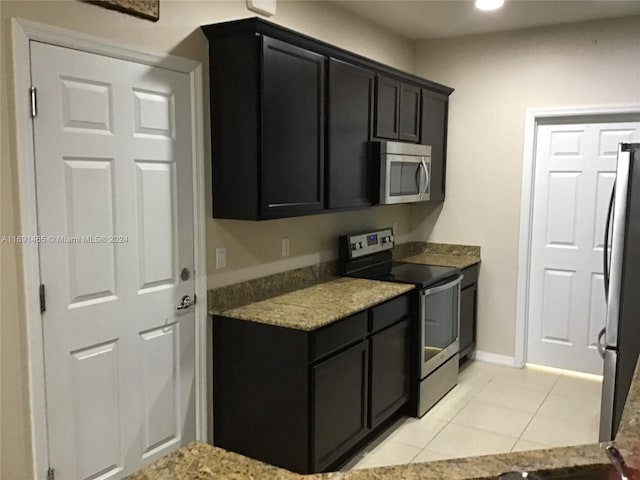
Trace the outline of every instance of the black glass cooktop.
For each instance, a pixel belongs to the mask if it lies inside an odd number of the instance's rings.
[[[351,273],[350,276],[355,277],[376,280],[413,284],[421,288],[432,287],[444,283],[455,278],[461,274],[460,269],[451,267],[438,266],[400,262],[386,262]]]

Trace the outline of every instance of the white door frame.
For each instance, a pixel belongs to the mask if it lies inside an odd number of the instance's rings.
[[[518,263],[516,311],[515,348],[515,367],[523,367],[526,362],[527,330],[528,326],[528,299],[530,268],[532,211],[533,207],[535,168],[536,134],[538,125],[548,120],[565,118],[570,121],[573,119],[577,120],[581,117],[589,117],[591,122],[593,117],[604,116],[635,114],[640,114],[640,104],[623,104],[625,105],[589,106],[571,108],[563,107],[556,107],[536,109],[527,109],[525,117],[525,128],[521,198]]]
[[[13,18],[12,23],[14,81],[14,98],[16,109],[16,125],[21,233],[28,237],[37,237],[37,224],[36,193],[33,141],[33,125],[28,106],[30,74],[29,41],[38,41],[63,47],[167,69],[188,74],[190,78],[192,126],[194,230],[195,291],[198,301],[195,306],[196,338],[195,352],[196,406],[196,439],[207,441],[207,353],[206,330],[207,307],[205,219],[203,96],[202,64],[196,61],[125,45],[106,39],[83,34],[22,19]],[[42,316],[40,312],[39,295],[40,278],[38,245],[34,242],[25,242],[22,246],[27,333],[30,415],[34,478],[45,477],[49,464],[46,413]]]

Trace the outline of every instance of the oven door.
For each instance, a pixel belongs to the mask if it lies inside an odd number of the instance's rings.
[[[431,157],[419,156],[387,154],[383,158],[381,173],[380,203],[387,204],[416,202],[429,200],[430,196],[429,189],[431,168]]]
[[[453,280],[445,284],[420,291],[420,333],[421,341],[420,350],[421,378],[424,378],[453,355],[459,352],[460,295],[461,281],[464,276],[460,275]]]

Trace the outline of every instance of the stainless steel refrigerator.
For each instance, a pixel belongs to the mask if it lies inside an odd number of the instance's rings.
[[[604,278],[607,309],[605,328],[600,332],[598,340],[599,350],[604,359],[604,371],[600,425],[600,441],[607,441],[615,437],[640,351],[640,143],[619,144],[616,178],[608,210],[604,250]]]

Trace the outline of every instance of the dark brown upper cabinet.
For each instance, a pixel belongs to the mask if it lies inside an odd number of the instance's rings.
[[[420,139],[420,143],[432,146],[431,167],[431,189],[430,201],[443,201],[445,196],[446,164],[447,127],[448,119],[448,96],[434,93],[423,89],[422,94],[422,119]]]
[[[420,104],[421,88],[384,76],[378,75],[376,79],[376,106],[375,137],[383,139],[401,140],[411,142],[418,142],[420,130]]]
[[[213,211],[214,217],[258,220],[316,213],[324,209],[325,56],[321,55],[269,37],[251,34],[223,38],[211,43],[211,120]]]
[[[398,139],[400,124],[399,118],[400,96],[400,81],[377,75],[376,80],[376,104],[375,135],[377,138],[390,139]]]
[[[399,130],[398,139],[416,143],[419,141],[420,127],[420,108],[421,88],[401,83],[400,92],[399,125]]]
[[[371,139],[393,139],[411,142],[425,141],[435,133],[432,125],[426,130],[420,114],[425,115],[425,91],[445,100],[453,89],[395,69],[350,52],[257,18],[249,18],[201,27],[209,41],[213,216],[217,218],[262,220],[320,213],[330,210],[361,208],[374,204],[377,178],[377,163],[370,146]],[[446,121],[446,116],[433,114],[429,122]],[[440,131],[446,132],[446,125],[440,125]],[[444,178],[444,169],[438,176]]]
[[[325,57],[274,39],[263,37],[262,54],[263,71],[262,112],[262,181],[261,215],[266,218],[284,217],[317,212],[324,208],[324,105]]]
[[[373,182],[375,175],[375,163],[370,152],[370,142],[372,130],[373,110],[374,72],[333,59],[329,59],[328,123],[327,180],[327,206],[331,209],[358,208],[373,205]]]

